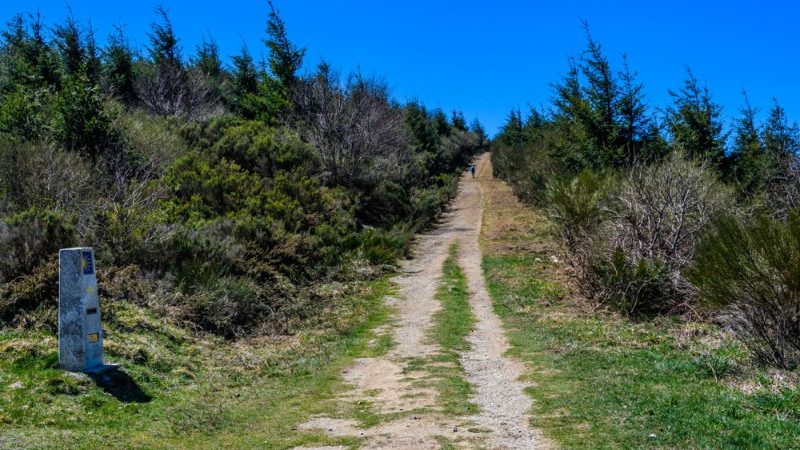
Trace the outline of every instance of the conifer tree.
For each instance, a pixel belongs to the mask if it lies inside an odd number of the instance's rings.
[[[31,27],[31,50],[29,60],[35,67],[35,73],[38,78],[43,81],[46,85],[56,87],[60,86],[60,74],[58,68],[58,56],[45,41],[43,20],[41,13],[37,12],[33,17]]]
[[[233,110],[247,118],[256,118],[258,115],[262,106],[258,98],[259,90],[259,74],[252,57],[246,45],[242,45],[241,53],[232,57],[233,67],[231,78],[231,98],[230,103]]]
[[[521,112],[518,108],[509,112],[505,123],[501,130],[500,139],[503,144],[513,148],[516,148],[520,146],[524,143],[523,126],[523,122]]]
[[[478,139],[479,145],[481,147],[485,145],[488,139],[485,129],[481,123],[478,118],[474,118],[470,124],[469,129],[473,134],[475,134]]]
[[[587,48],[584,53],[582,72],[586,80],[584,91],[585,98],[591,108],[592,114],[588,129],[595,144],[597,154],[590,157],[600,165],[617,165],[621,155],[616,143],[617,133],[617,104],[619,97],[617,82],[607,57],[603,54],[601,46],[591,36],[588,23],[584,22],[584,26],[587,42]]]
[[[592,122],[592,110],[585,98],[580,79],[580,69],[574,58],[570,57],[568,61],[568,70],[562,78],[560,83],[552,85],[555,95],[553,102],[554,107],[553,116],[558,138],[553,141],[553,148],[551,152],[559,162],[562,168],[569,173],[576,173],[590,165],[589,154],[594,154],[594,145],[589,136],[587,124]]]
[[[574,58],[570,57],[568,60],[568,70],[562,79],[560,84],[551,85],[556,95],[552,102],[555,108],[555,115],[557,119],[573,122],[582,122],[586,117],[589,107],[583,95],[579,77],[579,68]]]
[[[451,123],[453,127],[459,130],[463,131],[467,131],[467,125],[466,120],[463,113],[454,109],[451,116]]]
[[[134,70],[134,54],[128,43],[123,27],[118,25],[114,27],[114,31],[108,38],[108,44],[103,54],[103,73],[105,90],[119,99],[123,102],[130,105],[136,102],[136,98]]]
[[[50,87],[57,88],[60,83],[59,56],[45,41],[41,14],[29,16],[17,15],[11,19],[2,35],[4,41],[3,50],[6,56],[6,63],[3,68],[6,79],[3,89],[18,88],[31,88]]]
[[[773,99],[773,104],[763,131],[763,141],[765,152],[774,160],[783,163],[798,156],[800,149],[800,131],[796,123],[789,123],[785,110],[778,102],[777,99]]]
[[[161,20],[161,23],[155,22],[151,24],[151,30],[148,34],[150,41],[150,45],[148,48],[152,62],[161,67],[169,66],[178,68],[182,67],[182,51],[179,44],[179,40],[175,34],[172,24],[167,12],[162,6],[158,6],[155,11]]]
[[[756,111],[750,104],[747,94],[743,92],[744,104],[739,111],[741,115],[736,124],[732,163],[733,175],[743,192],[749,194],[759,189],[766,180],[770,178],[773,167],[763,148],[755,121]]]
[[[277,79],[282,86],[287,89],[291,89],[297,78],[297,71],[301,68],[306,49],[297,47],[289,40],[285,23],[280,17],[271,0],[268,3],[270,10],[267,25],[267,30],[268,38],[265,42],[269,50],[269,67],[271,72]]]
[[[85,55],[85,50],[81,39],[79,27],[71,12],[70,12],[64,24],[55,27],[54,32],[55,40],[61,60],[63,73],[67,76],[73,76],[81,72],[84,63]]]
[[[724,147],[725,137],[721,120],[721,107],[714,102],[707,87],[700,87],[699,82],[691,70],[687,68],[687,77],[682,88],[678,91],[669,91],[674,100],[674,105],[667,109],[667,126],[674,143],[681,148],[690,157],[709,161],[720,165],[724,164],[725,156]]]
[[[219,48],[217,42],[210,36],[204,35],[196,50],[197,54],[193,63],[194,67],[204,75],[213,80],[221,81],[223,72],[222,62],[219,53]]]
[[[434,109],[433,118],[436,127],[438,135],[444,137],[451,135],[451,126],[444,112],[440,108]]]
[[[620,89],[620,94],[617,105],[619,120],[619,136],[622,143],[625,147],[625,161],[629,166],[641,160],[649,160],[648,155],[641,155],[648,133],[652,129],[649,127],[651,120],[647,113],[647,106],[644,101],[643,85],[636,80],[638,73],[631,70],[628,64],[627,56],[623,54],[623,70],[619,73]]]
[[[99,85],[101,81],[102,65],[96,43],[94,30],[90,23],[86,31],[85,47],[85,54],[84,71],[88,79],[92,85]]]

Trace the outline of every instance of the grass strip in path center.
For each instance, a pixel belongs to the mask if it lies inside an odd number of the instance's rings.
[[[434,321],[430,336],[441,348],[441,353],[433,358],[436,364],[429,364],[427,368],[438,380],[439,401],[445,414],[461,416],[477,413],[477,405],[469,401],[473,389],[465,379],[465,372],[460,362],[460,355],[470,349],[471,345],[467,339],[476,320],[470,308],[468,286],[466,276],[457,261],[458,255],[458,243],[454,241],[449,250],[449,256],[444,262],[443,273],[436,296],[442,307],[433,317]]]

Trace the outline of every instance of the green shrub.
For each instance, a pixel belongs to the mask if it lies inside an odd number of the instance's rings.
[[[33,90],[17,85],[14,90],[4,95],[0,104],[0,131],[26,140],[33,141],[43,140],[47,135],[47,119],[52,101],[52,94],[47,90]]]
[[[382,180],[375,188],[370,191],[365,193],[364,197],[359,205],[359,217],[367,224],[374,226],[389,226],[400,221],[406,220],[413,214],[410,195],[406,189],[401,185],[389,180]]]
[[[0,282],[8,282],[22,275],[28,274],[43,261],[47,261],[57,254],[60,248],[71,247],[77,243],[77,238],[72,220],[55,211],[32,208],[16,215],[0,220],[0,246],[3,250],[0,260]]]
[[[261,122],[249,121],[226,129],[218,141],[213,144],[212,149],[219,157],[234,161],[265,177],[272,177],[280,170],[291,170],[302,167],[309,171],[316,166],[315,154],[310,146],[302,141],[296,133],[286,128],[274,128],[268,127]]]
[[[94,158],[102,154],[119,148],[120,137],[112,126],[112,122],[104,110],[98,86],[92,86],[83,75],[65,79],[61,90],[55,103],[54,126],[54,136],[62,148],[84,154]]]
[[[369,261],[374,264],[379,265],[393,264],[398,258],[403,255],[407,246],[413,235],[411,231],[405,228],[399,227],[388,231],[374,228],[367,228],[363,230],[360,236],[360,250]]]
[[[590,269],[593,276],[591,278],[595,295],[606,300],[611,306],[632,316],[643,315],[649,315],[664,312],[663,308],[671,304],[667,299],[674,295],[669,283],[668,272],[662,262],[642,259],[634,263],[630,261],[621,248],[616,248],[610,259],[595,258]]]
[[[0,324],[15,322],[22,313],[33,311],[40,308],[56,309],[58,302],[58,259],[57,254],[50,254],[29,274],[23,275],[7,283],[0,284]],[[36,325],[50,327],[50,331],[55,331],[56,327],[54,319],[52,322]],[[43,316],[53,319],[49,314]]]
[[[249,278],[224,276],[210,280],[210,284],[203,286],[188,298],[189,315],[193,322],[199,325],[208,331],[231,338],[238,338],[247,336],[257,331],[259,327],[264,327],[280,307],[285,295],[268,286],[264,286]]]
[[[563,179],[553,181],[547,185],[545,196],[548,215],[558,227],[570,250],[576,251],[582,242],[608,215],[611,202],[611,177],[596,174],[587,169],[571,180]]]
[[[198,225],[206,220],[212,220],[220,216],[232,218],[245,213],[249,207],[258,202],[262,184],[258,176],[247,171],[237,164],[223,159],[214,163],[194,153],[190,153],[176,160],[169,169],[162,183],[170,190],[171,198],[161,203],[170,222],[187,223],[191,225]]]
[[[750,348],[761,362],[789,369],[800,366],[800,213],[794,211],[785,222],[763,216],[746,222],[732,217],[723,217],[716,220],[698,247],[694,262],[688,276],[708,305],[724,310],[723,316],[739,338]]]

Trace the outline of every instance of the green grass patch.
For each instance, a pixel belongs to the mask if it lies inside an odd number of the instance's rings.
[[[339,374],[355,357],[383,352],[391,345],[391,338],[373,334],[372,329],[386,322],[389,312],[382,300],[394,288],[386,279],[364,284],[351,295],[341,298],[329,314],[331,322],[326,326],[278,343],[267,340],[233,344],[214,338],[197,338],[142,309],[125,304],[115,312],[119,323],[131,323],[130,329],[108,329],[107,359],[125,367],[131,386],[145,396],[133,401],[120,400],[90,378],[65,372],[57,368],[57,342],[47,331],[3,330],[0,334],[0,448],[98,448],[113,442],[115,448],[265,448],[284,449],[302,445],[357,445],[359,439],[330,437],[321,432],[297,430],[298,425],[313,416],[324,415],[332,417],[369,415],[368,407],[358,411],[343,411],[335,396],[344,388]]]
[[[449,250],[449,257],[444,261],[443,274],[435,298],[441,302],[442,307],[434,316],[433,326],[430,332],[430,338],[440,346],[442,350],[440,354],[426,362],[425,368],[436,381],[436,387],[439,393],[438,400],[447,415],[469,415],[477,412],[477,406],[469,401],[473,389],[464,378],[464,370],[460,363],[460,354],[470,349],[470,344],[467,339],[476,320],[470,308],[468,286],[466,277],[458,264],[458,243],[453,243]]]
[[[762,390],[750,395],[727,384],[745,355],[742,348],[733,342],[724,341],[710,345],[687,346],[676,339],[674,331],[681,324],[675,319],[662,319],[646,322],[633,322],[605,313],[586,313],[565,301],[557,301],[558,288],[545,280],[546,257],[513,253],[504,255],[484,257],[483,268],[496,311],[504,322],[512,347],[511,353],[528,364],[530,378],[536,384],[527,391],[535,400],[532,425],[566,448],[800,448],[800,392],[796,390]]]

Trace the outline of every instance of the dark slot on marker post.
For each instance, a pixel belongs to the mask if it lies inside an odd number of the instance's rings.
[[[90,315],[97,314],[97,309],[98,308],[95,307],[87,309],[87,315]]]

